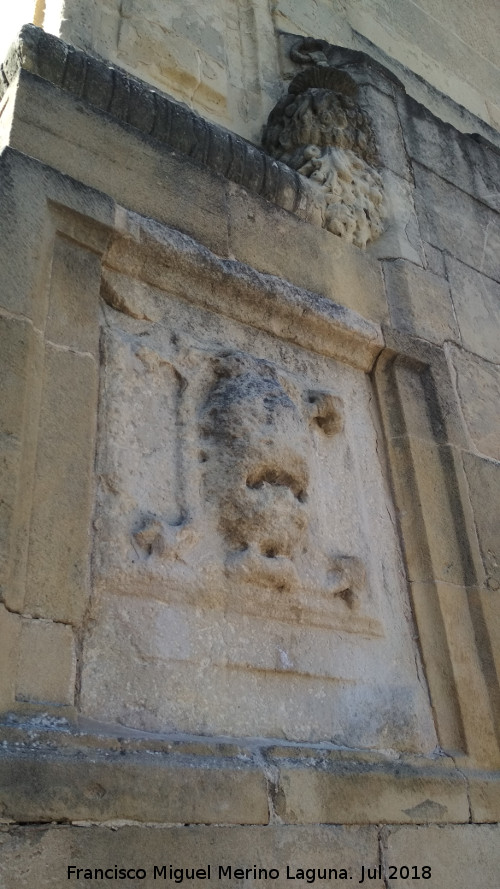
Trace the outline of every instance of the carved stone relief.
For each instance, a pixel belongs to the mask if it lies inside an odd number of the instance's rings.
[[[414,675],[414,659],[408,642],[397,544],[376,452],[376,436],[370,415],[371,390],[364,373],[234,321],[167,298],[152,287],[114,272],[106,272],[100,405],[93,606],[83,657],[82,708],[88,717],[114,719],[136,728],[336,740],[367,745],[379,743],[386,725],[396,726],[394,742],[420,750],[418,718],[426,725],[425,701]],[[145,310],[133,315],[125,309],[131,292]],[[372,547],[372,527],[377,526],[384,542],[380,549]]]
[[[227,546],[226,571],[235,577],[276,588],[280,592],[288,589],[311,586],[306,577],[299,577],[310,550],[308,510],[311,438],[305,415],[325,436],[333,435],[342,430],[341,399],[327,392],[313,391],[301,392],[289,382],[281,381],[275,367],[262,359],[255,359],[241,352],[220,356],[214,364],[217,379],[201,412],[201,433],[204,439],[205,487],[207,502],[217,510],[219,527]],[[338,556],[324,559],[323,576],[319,577],[320,553],[314,553],[316,571],[309,565],[309,577],[314,576],[316,585],[332,595],[342,597],[349,607],[354,607],[364,573],[359,560]]]
[[[330,66],[322,51],[303,51],[299,48],[308,42],[304,40],[291,55],[294,60],[310,66],[296,75],[291,82],[288,91],[271,112],[263,136],[263,147],[273,156],[316,183],[324,228],[362,248],[379,237],[383,230],[383,223],[386,213],[382,180],[377,168],[377,148],[368,117],[356,102],[358,86],[348,73]]]
[[[162,464],[162,478],[147,472],[151,486],[146,511],[129,510],[129,531],[142,569],[173,577],[181,565],[184,582],[203,598],[196,575],[201,565],[223,586],[236,583],[258,588],[261,603],[277,594],[293,596],[296,605],[300,598],[302,618],[323,623],[329,619],[341,623],[360,610],[359,625],[351,621],[351,631],[381,632],[375,613],[370,615],[364,565],[358,556],[319,546],[310,522],[310,478],[315,436],[326,441],[343,432],[343,399],[328,390],[306,388],[270,362],[239,351],[223,351],[203,356],[187,347],[189,371],[186,367],[186,354],[177,363],[183,371],[142,344],[130,354],[128,345],[111,340],[106,348],[109,362],[114,351],[122,368],[131,364],[150,390],[138,398],[143,410],[156,411],[158,376],[163,400],[174,420],[173,428],[159,448],[152,448],[152,459]],[[249,593],[231,607],[254,610]],[[147,466],[150,458],[144,442],[141,462]],[[105,487],[113,488],[113,475],[105,475]],[[312,614],[316,596],[319,614]],[[123,539],[126,529],[113,531]],[[143,438],[135,427],[134,437]],[[206,548],[207,535],[213,539]],[[359,608],[364,593],[364,608]]]

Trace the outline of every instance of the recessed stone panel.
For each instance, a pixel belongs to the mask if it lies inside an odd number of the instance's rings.
[[[418,680],[392,506],[383,475],[370,381],[363,372],[183,301],[126,275],[106,270],[103,288],[104,304],[94,557],[95,589],[90,631],[84,644],[82,702],[85,715],[148,730],[279,737],[420,750],[433,749],[435,740],[424,688]]]

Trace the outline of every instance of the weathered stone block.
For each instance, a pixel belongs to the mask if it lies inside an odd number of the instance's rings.
[[[412,435],[394,439],[390,444],[390,457],[396,485],[401,494],[401,506],[405,503],[401,517],[409,577],[410,581],[423,581],[433,579],[459,584],[474,584],[480,566],[477,561],[471,516],[466,509],[468,494],[459,451],[452,446],[436,445]],[[422,534],[415,533],[414,521],[417,513],[421,522]]]
[[[468,822],[469,812],[465,781],[457,774],[432,774],[432,770],[420,772],[406,765],[393,764],[384,769],[366,764],[364,768],[358,763],[341,762],[325,765],[322,769],[282,765],[276,800],[276,811],[285,822],[300,823],[321,822],[325,823],[408,822]]]
[[[404,259],[421,266],[425,264],[420,229],[414,202],[414,190],[408,181],[386,168],[381,172],[387,208],[387,217],[384,221],[384,230],[380,238],[368,247],[370,255],[379,259]]]
[[[227,230],[225,184],[221,178],[160,145],[137,131],[124,129],[117,121],[99,114],[87,103],[75,101],[74,97],[22,71],[16,98],[16,122],[11,131],[10,145],[103,192],[132,209],[173,225],[195,236],[218,253],[227,255]]]
[[[0,510],[0,526],[1,556],[3,562],[8,556],[13,514],[15,507],[23,431],[25,423],[25,416],[28,382],[33,363],[33,344],[34,336],[32,326],[29,322],[0,316],[0,356],[3,386],[2,399],[0,410],[2,452],[1,477],[3,495]],[[6,587],[2,584],[5,592]]]
[[[493,690],[500,679],[500,597],[497,590],[492,588],[496,584],[492,584],[491,588],[478,590],[474,601],[474,605],[478,617],[477,621],[481,629],[482,643],[482,649],[487,656],[488,669],[487,674],[487,679]]]
[[[496,366],[464,351],[452,347],[447,351],[455,376],[455,381],[460,405],[471,441],[472,446],[482,454],[500,462],[500,418],[498,407],[500,400],[500,369]]]
[[[358,312],[370,320],[381,322],[387,318],[387,308],[380,271],[377,262],[329,232],[301,221],[242,189],[231,185],[229,191],[229,214],[230,250],[239,259],[264,272],[283,277],[299,286],[319,293]]]
[[[463,344],[465,348],[486,359],[496,363],[500,363],[500,320],[499,316],[500,296],[500,284],[451,257],[446,257],[446,264],[448,276],[451,287],[452,299]],[[485,244],[489,235],[485,232]]]
[[[415,163],[414,170],[416,186],[415,201],[422,238],[439,249],[447,251],[454,257],[495,280],[500,281],[500,221],[497,214],[484,205],[429,171]]]
[[[448,340],[459,341],[459,332],[455,318],[448,285],[445,280],[404,260],[384,263],[384,273],[392,325],[397,329],[418,337],[440,344]]]
[[[416,621],[425,674],[434,708],[437,732],[440,745],[447,750],[464,751],[466,742],[453,670],[453,653],[447,640],[445,619],[435,583],[411,583],[411,590],[413,609]]]
[[[387,349],[379,358],[376,375],[377,383],[380,393],[380,403],[389,439],[406,434],[427,440],[432,443],[451,444],[466,449],[469,442],[462,415],[458,405],[454,381],[444,350],[433,344],[386,326],[383,331]]]
[[[30,163],[24,165],[21,175],[13,152],[5,148],[0,155],[0,186],[2,197],[2,212],[0,216],[0,238],[2,246],[2,288],[0,298],[2,306],[9,312],[32,319],[36,327],[42,328],[46,308],[45,300],[39,297],[45,286],[44,273],[50,253],[50,244],[52,236],[50,221],[45,218],[46,202],[45,196],[41,193],[39,176]],[[10,96],[10,102],[14,104],[14,96]]]
[[[389,828],[383,839],[384,870],[388,875],[387,885],[392,889],[408,889],[415,887],[413,865],[419,868],[425,865],[430,866],[429,885],[435,884],[440,889],[470,889],[470,887],[494,885],[500,868],[500,829],[498,825],[434,826]],[[398,868],[403,865],[409,866],[409,878],[402,878]],[[390,879],[390,865],[397,866],[396,877]]]
[[[236,759],[214,760],[186,756],[172,757],[149,753],[124,755],[107,751],[91,753],[87,758],[81,754],[57,756],[53,751],[38,749],[35,755],[25,751],[24,755],[0,753],[1,799],[5,818],[20,821],[43,821],[52,820],[93,821],[126,820],[163,823],[267,824],[269,817],[266,779],[261,769]]]
[[[500,156],[493,146],[489,147],[484,143],[479,143],[433,115],[423,106],[406,94],[398,93],[397,104],[402,123],[404,143],[409,154],[415,161],[470,195],[497,211],[500,207],[498,192],[498,183],[500,175]]]
[[[500,782],[498,773],[490,774],[483,774],[479,773],[468,775],[469,794],[471,809],[472,822],[491,822],[496,823],[500,822]]]
[[[116,38],[118,42],[118,58],[127,58],[127,68],[146,76],[150,82],[186,101],[190,101],[193,94],[197,93],[197,106],[221,120],[227,119],[228,76],[224,40],[225,30],[222,24],[219,3],[209,10],[194,9],[190,2],[185,6],[176,2],[166,11],[153,2],[139,3],[134,0],[128,0],[125,17],[120,23],[116,21]]]
[[[74,638],[71,627],[45,620],[22,619],[19,647],[18,673],[16,683],[16,701],[23,702],[63,705],[70,705],[74,704],[76,659]]]
[[[360,105],[368,115],[373,128],[378,148],[380,163],[398,176],[406,179],[410,178],[409,162],[405,150],[401,125],[394,97],[369,85],[364,85],[360,90]]]
[[[494,705],[494,678],[489,675],[490,666],[486,654],[489,640],[482,621],[475,610],[474,591],[462,589],[452,584],[436,583],[436,590],[446,638],[464,734],[466,751],[476,763],[495,766],[499,761],[496,733],[496,715]],[[489,693],[488,683],[492,689],[492,698]]]
[[[100,257],[62,238],[56,238],[52,263],[48,315],[45,330],[46,339],[52,343],[77,351],[91,354],[94,358],[98,358],[99,338],[99,313]]]
[[[11,317],[0,317],[0,363],[3,388],[0,409],[1,439],[0,486],[2,493],[0,504],[0,587],[3,598],[9,608],[22,610],[24,599],[24,576],[31,498],[31,488],[37,420],[36,411],[39,395],[39,382],[43,351],[42,338],[29,321]]]
[[[366,371],[370,369],[383,344],[380,326],[349,309],[315,293],[301,289],[280,278],[260,273],[241,262],[222,260],[191,239],[172,229],[158,226],[144,218],[132,214],[124,216],[124,236],[115,240],[104,258],[104,264],[114,270],[105,274],[101,295],[108,304],[138,319],[159,321],[165,313],[165,293],[177,296],[191,304],[277,336],[284,340]]]

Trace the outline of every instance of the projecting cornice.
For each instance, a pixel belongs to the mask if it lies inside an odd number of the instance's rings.
[[[313,222],[317,212],[315,190],[306,180],[288,167],[272,158],[265,152],[235,134],[207,121],[191,110],[122,70],[93,57],[32,25],[25,25],[0,68],[0,100],[21,69],[41,78],[90,105],[191,159],[304,219]]]

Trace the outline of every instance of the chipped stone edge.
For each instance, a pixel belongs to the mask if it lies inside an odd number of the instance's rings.
[[[259,272],[238,260],[222,259],[190,237],[170,227],[129,211],[123,218],[124,228],[115,235],[103,257],[103,267],[136,277],[137,258],[148,259],[143,264],[140,277],[143,282],[206,309],[272,334],[314,352],[369,372],[384,346],[384,339],[379,325],[364,318],[356,312],[321,295],[298,287],[276,276]],[[134,317],[134,307],[130,306],[127,311]],[[132,267],[127,268],[129,257]]]

